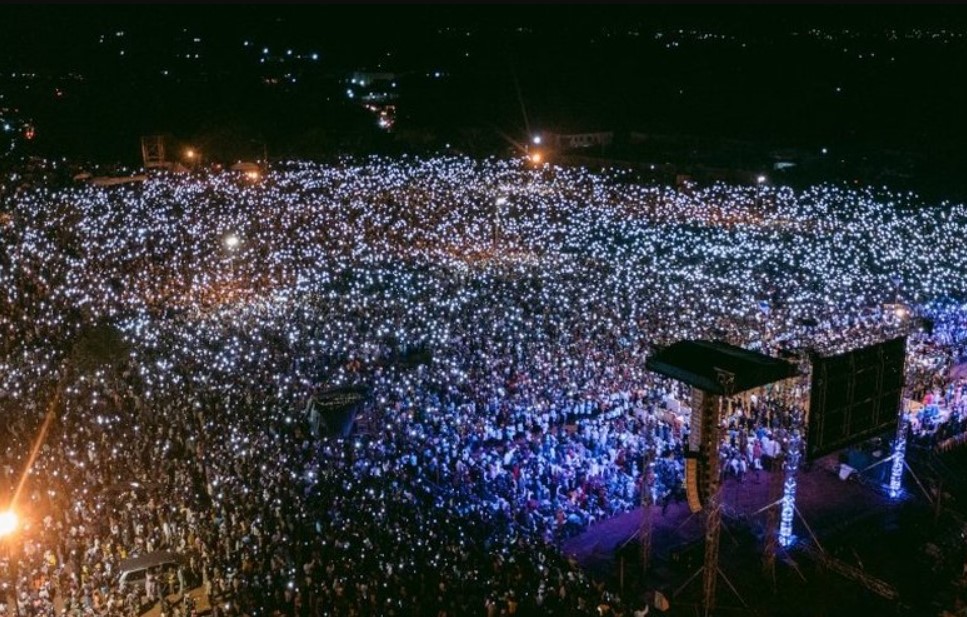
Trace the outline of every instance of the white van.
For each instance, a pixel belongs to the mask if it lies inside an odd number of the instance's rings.
[[[123,560],[119,566],[119,585],[121,590],[125,590],[129,586],[136,586],[143,589],[149,572],[157,576],[161,575],[171,569],[181,570],[186,562],[181,554],[171,551],[156,551],[147,554]]]

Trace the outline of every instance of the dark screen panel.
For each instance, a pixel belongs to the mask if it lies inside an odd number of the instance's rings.
[[[813,368],[807,446],[807,458],[811,460],[862,441],[895,427],[903,390],[906,338],[902,337],[872,346],[851,351],[837,356],[813,358]]]

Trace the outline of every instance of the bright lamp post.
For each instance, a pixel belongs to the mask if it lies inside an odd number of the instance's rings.
[[[225,246],[229,253],[230,266],[232,279],[235,280],[235,256],[236,250],[242,242],[240,238],[236,233],[231,233],[225,237],[223,241]]]
[[[185,157],[193,169],[197,167],[200,164],[201,158],[200,152],[194,148],[187,148],[184,152]]]
[[[757,209],[761,207],[762,195],[762,188],[767,180],[766,176],[760,174],[756,179],[756,205]]]
[[[507,202],[507,197],[498,197],[495,202],[493,226],[492,244],[495,251],[499,242],[500,222],[500,210]]]
[[[8,559],[11,583],[11,590],[13,594],[13,613],[15,617],[19,617],[19,600],[17,588],[18,573],[16,564],[11,545],[12,538],[19,526],[19,519],[16,513],[10,510],[0,513],[0,539],[6,547],[6,552]]]

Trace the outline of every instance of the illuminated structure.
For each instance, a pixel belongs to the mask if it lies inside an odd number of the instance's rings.
[[[795,503],[797,483],[796,475],[802,454],[802,439],[797,428],[789,440],[785,450],[784,478],[778,541],[782,547],[787,547],[794,541],[793,530],[793,520],[796,512]]]
[[[686,484],[690,509],[705,511],[705,557],[703,566],[680,588],[679,592],[702,572],[703,576],[703,605],[707,617],[715,610],[717,580],[720,575],[735,593],[735,589],[718,566],[722,508],[720,461],[721,429],[723,414],[730,410],[732,396],[736,394],[795,376],[798,371],[797,367],[784,361],[718,341],[681,341],[660,351],[645,362],[649,370],[691,385],[693,395],[692,414],[687,457],[687,477]]]
[[[775,572],[776,557],[778,549],[779,509],[773,506],[782,502],[784,487],[784,475],[777,473],[771,474],[769,501],[771,505],[766,508],[766,520],[763,551],[763,575],[772,581],[774,587],[776,583]],[[777,468],[782,468],[784,461],[784,452],[780,449],[773,461],[773,465]]]
[[[901,411],[897,431],[897,435],[894,449],[889,486],[889,496],[893,499],[898,499],[902,491],[902,478],[905,465],[906,435],[907,423],[907,414]]]

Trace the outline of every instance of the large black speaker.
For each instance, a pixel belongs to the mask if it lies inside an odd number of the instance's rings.
[[[696,513],[702,510],[703,506],[703,494],[700,479],[700,461],[696,458],[685,458],[685,481],[687,501],[691,512]]]
[[[902,337],[828,358],[814,355],[809,416],[809,434],[807,442],[807,459],[812,460],[834,451],[847,447],[895,427],[902,398],[906,349],[906,338]]]

